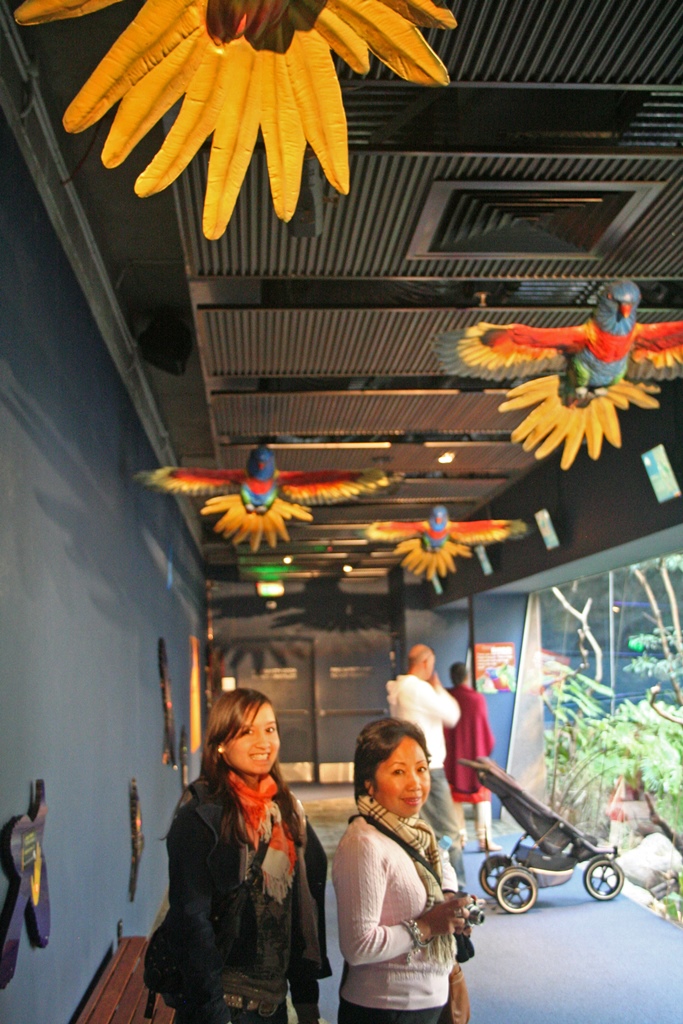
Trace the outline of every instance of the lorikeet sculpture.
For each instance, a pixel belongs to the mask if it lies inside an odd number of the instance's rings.
[[[658,408],[658,386],[644,382],[683,376],[683,321],[643,324],[636,320],[641,294],[635,282],[619,280],[601,288],[594,314],[582,325],[560,328],[539,328],[521,324],[494,325],[482,322],[468,329],[446,332],[436,340],[436,351],[447,373],[497,380],[512,379],[546,373],[507,392],[507,400],[499,407],[501,412],[536,406],[510,436],[528,451],[536,447],[535,458],[543,458],[564,443],[561,465],[564,470],[572,465],[585,436],[589,457],[599,459],[604,438],[615,447],[621,447],[621,432],[616,409],[627,409],[631,403],[643,408]]]
[[[204,234],[212,240],[221,237],[231,216],[260,131],[264,141],[274,207],[279,218],[290,221],[297,205],[306,145],[311,145],[331,185],[345,195],[349,190],[347,123],[331,50],[361,75],[370,71],[369,50],[400,77],[419,84],[448,85],[448,72],[416,26],[454,29],[456,22],[450,10],[431,0],[146,0],[127,29],[120,35],[63,115],[66,131],[77,133],[89,128],[120,100],[101,157],[106,167],[117,167],[157,122],[184,96],[183,104],[158,154],[137,179],[134,191],[143,198],[165,189],[182,171],[213,132],[204,210]],[[19,24],[28,25],[90,14],[119,0],[25,0],[14,13]]]
[[[273,452],[266,446],[259,446],[250,453],[246,470],[213,470],[165,467],[154,471],[136,474],[136,479],[150,488],[166,492],[199,495],[212,494],[200,512],[204,515],[223,513],[213,529],[238,545],[248,537],[252,551],[257,551],[264,536],[272,549],[279,538],[290,541],[284,520],[295,519],[309,523],[314,519],[307,506],[338,503],[389,485],[393,480],[380,470],[352,471],[281,472],[276,469]]]
[[[449,519],[447,508],[440,505],[432,508],[429,519],[421,522],[375,522],[365,532],[369,540],[391,542],[400,541],[394,550],[395,554],[404,555],[401,564],[416,575],[425,575],[430,582],[437,574],[442,577],[456,571],[455,558],[459,556],[471,557],[471,548],[477,545],[503,541],[512,537],[522,537],[527,531],[526,524],[520,520],[487,520],[454,522]]]

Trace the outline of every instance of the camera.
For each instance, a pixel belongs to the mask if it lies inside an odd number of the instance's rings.
[[[483,924],[485,919],[485,913],[484,908],[485,904],[484,900],[479,900],[474,896],[463,891],[459,891],[452,896],[457,902],[459,908],[468,912],[468,917],[466,922],[467,926],[475,926]]]
[[[468,911],[469,915],[466,923],[470,926],[475,926],[482,925],[485,920],[484,901],[477,900],[473,900],[463,908]]]

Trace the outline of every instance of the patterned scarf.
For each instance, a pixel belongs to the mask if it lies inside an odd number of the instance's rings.
[[[240,804],[248,839],[256,850],[261,841],[268,842],[268,849],[262,863],[262,869],[265,891],[278,902],[282,903],[292,885],[296,860],[295,844],[283,825],[280,809],[272,798],[277,792],[277,784],[270,775],[263,779],[256,790],[252,789],[234,772],[229,771],[229,782]]]
[[[441,883],[443,877],[441,857],[434,833],[430,826],[418,817],[405,818],[392,813],[368,795],[361,795],[357,800],[357,807],[361,815],[376,821],[390,830],[408,844],[424,859],[431,865],[439,880],[417,860],[413,861],[420,879],[426,889],[427,899],[425,910],[430,910],[435,904],[445,901]],[[423,952],[427,958],[452,968],[456,952],[455,941],[451,935],[440,935],[433,938]]]

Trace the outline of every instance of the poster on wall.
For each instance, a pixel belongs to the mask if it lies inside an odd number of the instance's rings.
[[[476,685],[477,690],[486,693],[510,692],[515,690],[516,680],[515,665],[516,667],[515,646],[514,642],[499,642],[495,643],[475,643],[474,648],[474,661]]]

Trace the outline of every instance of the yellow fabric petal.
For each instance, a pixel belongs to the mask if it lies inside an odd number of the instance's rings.
[[[417,29],[398,14],[377,0],[327,0],[327,5],[332,12],[337,14],[366,41],[372,52],[400,77],[418,84],[433,85],[447,85],[449,81],[448,71]]]
[[[37,24],[81,16],[104,8],[120,1],[121,0],[26,0],[16,9],[14,16],[18,24],[27,25]]]
[[[62,123],[68,132],[80,132],[94,123],[138,81],[177,47],[184,39],[203,30],[197,0],[148,0],[133,21],[113,45],[67,109]]]
[[[305,30],[306,26],[312,28],[315,24],[315,29],[322,37],[331,49],[336,53],[355,71],[360,74],[367,74],[370,68],[368,47],[356,32],[326,6],[321,9],[313,0],[302,0],[301,7],[289,7],[289,18],[295,28]]]
[[[262,49],[258,56],[262,66],[262,100],[261,127],[265,144],[272,197],[277,217],[288,222],[294,214],[298,200],[306,141],[291,83],[284,54]]]
[[[416,25],[425,27],[451,29],[456,27],[457,23],[450,9],[436,4],[429,0],[379,0],[398,13],[408,21]]]
[[[223,105],[229,78],[228,71],[229,65],[225,58],[225,52],[210,44],[205,52],[202,62],[191,82],[179,114],[156,157],[140,175],[135,182],[136,195],[145,197],[163,190],[181,173],[215,127]]]
[[[341,91],[328,45],[315,31],[297,32],[285,54],[285,59],[306,138],[317,155],[327,179],[337,191],[347,195],[349,188],[348,143],[346,117],[342,100]]]
[[[139,81],[122,99],[102,152],[102,162],[109,168],[118,166],[159,119],[180,99],[201,63],[206,49],[210,43],[208,36],[195,34],[182,41],[166,58]]]
[[[262,107],[261,74],[261,63],[258,59],[258,54],[246,40],[240,38],[226,47],[226,62],[229,67],[230,86],[214,132],[209,163],[203,218],[203,231],[208,239],[217,239],[222,235],[231,216],[257,140]]]

